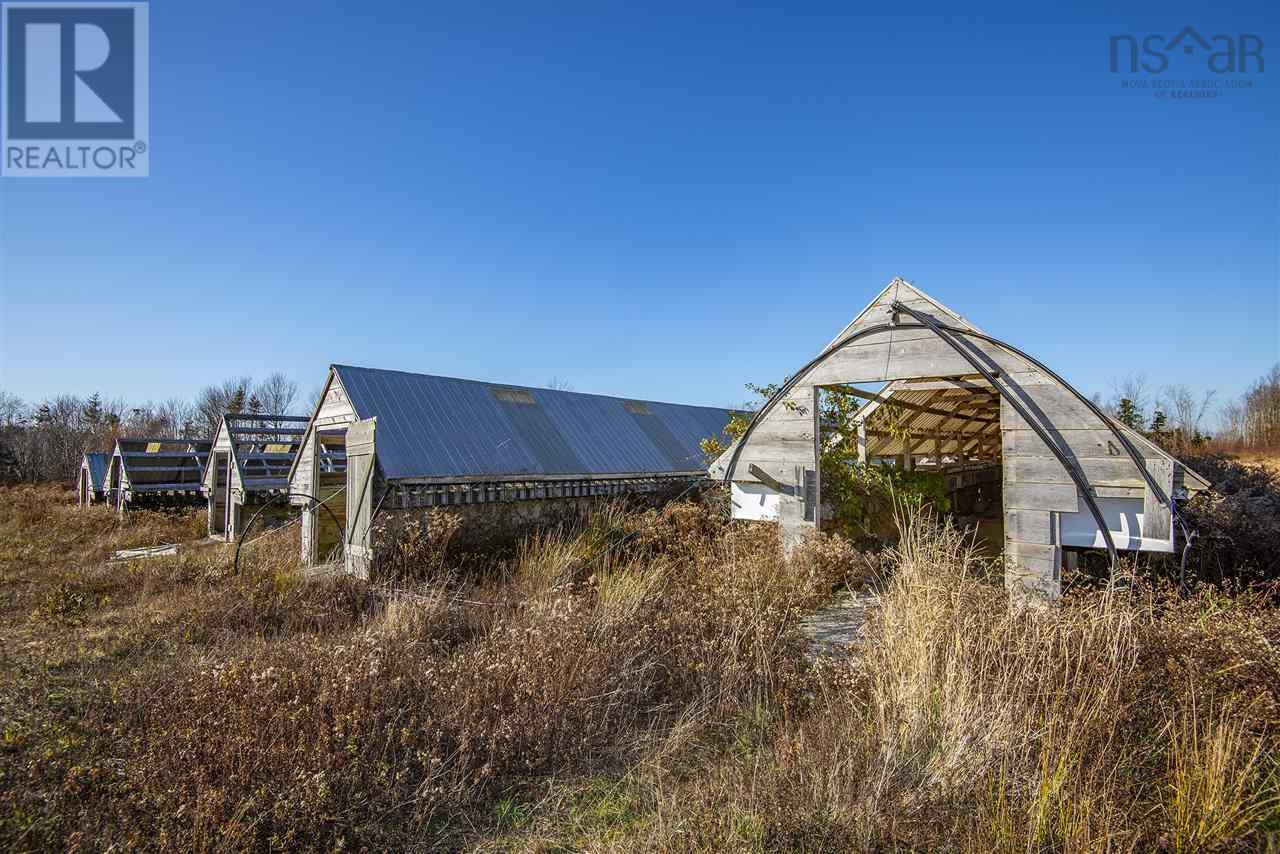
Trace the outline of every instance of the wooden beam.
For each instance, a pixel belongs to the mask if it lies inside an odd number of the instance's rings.
[[[900,425],[901,429],[900,432],[908,430],[911,425],[926,413],[917,409]],[[930,403],[937,397],[937,392],[926,399],[924,406],[926,407]],[[874,449],[878,451],[884,443],[883,441]],[[886,435],[894,436],[894,432],[890,432]],[[885,405],[882,400],[879,405]]]
[[[306,423],[310,421],[310,416],[294,416],[279,414],[260,414],[238,413],[230,413],[226,415],[227,422],[238,421],[271,422],[289,422]]]
[[[293,428],[245,427],[246,428],[232,429],[228,431],[234,441],[239,436],[278,435],[285,435],[300,436],[305,435],[306,430]]]
[[[169,458],[202,458],[207,457],[207,453],[191,451],[158,451],[156,452],[122,452],[118,455],[125,458],[150,458],[154,459]]]
[[[916,404],[891,397],[884,397],[878,394],[850,387],[841,389],[855,397],[876,401],[884,405],[896,406],[922,414],[931,414],[950,419],[955,418],[986,423],[998,423],[998,419],[973,417],[967,418],[957,414],[955,410],[944,410],[935,408],[922,404]],[[930,397],[930,401],[936,399],[937,395]]]
[[[911,379],[900,380],[901,386],[904,390],[965,390],[981,392],[992,392],[993,388],[987,381],[976,374],[973,378],[943,378],[915,380]]]
[[[198,482],[178,483],[143,484],[131,485],[127,491],[131,493],[162,491],[200,491],[202,487],[202,483]]]
[[[755,464],[748,464],[748,472],[755,477],[761,482],[778,492],[784,494],[792,494],[792,488],[778,480]]]

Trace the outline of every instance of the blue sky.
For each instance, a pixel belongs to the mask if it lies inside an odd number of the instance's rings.
[[[1164,4],[974,7],[924,3],[868,13],[849,3],[761,6],[738,4],[527,4],[162,2],[151,3],[151,178],[0,181],[0,385],[31,400],[61,392],[153,399],[184,396],[228,376],[283,370],[310,392],[332,361],[541,386],[555,376],[578,390],[713,405],[742,401],[744,382],[772,382],[808,359],[895,274],[910,280],[991,333],[1029,349],[1088,392],[1109,391],[1112,377],[1143,370],[1155,385],[1177,382],[1234,396],[1280,357],[1280,29],[1276,4]],[[1111,33],[1173,34],[1190,23],[1203,33],[1258,33],[1272,67],[1214,101],[1175,101],[1121,87],[1107,60]],[[1177,56],[1167,77],[1208,76]]]

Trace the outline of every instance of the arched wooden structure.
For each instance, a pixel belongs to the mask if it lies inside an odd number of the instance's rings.
[[[1062,566],[1073,548],[1173,551],[1177,500],[1208,484],[1146,439],[1108,418],[1057,374],[1030,355],[987,334],[907,282],[896,278],[817,356],[798,370],[756,415],[747,433],[710,467],[711,476],[733,483],[735,517],[777,519],[789,546],[821,525],[819,392],[836,385],[868,399],[858,414],[859,446],[866,461],[891,456],[899,466],[932,466],[959,490],[985,481],[1002,496],[999,512],[1010,592],[1052,601],[1059,597]],[[886,384],[877,392],[858,390],[854,384]],[[882,426],[888,412],[895,414],[891,430]]]

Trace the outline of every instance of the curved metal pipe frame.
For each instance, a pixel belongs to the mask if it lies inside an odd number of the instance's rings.
[[[972,365],[1010,404],[1022,419],[1029,425],[1052,452],[1071,477],[1084,499],[1103,536],[1113,571],[1118,564],[1118,553],[1104,516],[1095,498],[1091,493],[1087,479],[1067,457],[1043,428],[1033,418],[1021,401],[1013,394],[1004,392],[1002,383],[997,380],[997,372],[993,372],[964,347],[950,333],[943,331],[935,320],[896,301],[891,306],[893,310],[903,312],[927,327]]]
[[[293,497],[305,498],[313,503],[303,512],[308,512],[318,507],[323,508],[330,516],[336,526],[340,527],[335,513],[322,501],[309,494],[297,492],[285,492],[274,495],[257,510],[250,519],[237,539],[235,555],[233,565],[233,574],[238,574],[241,549],[255,522],[267,508],[283,500]]]

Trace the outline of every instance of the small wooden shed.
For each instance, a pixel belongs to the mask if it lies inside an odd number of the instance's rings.
[[[203,501],[202,482],[212,441],[165,437],[123,437],[117,440],[106,474],[106,496],[121,515],[128,509],[136,507],[159,507],[196,505]]]
[[[302,542],[304,562],[326,562],[341,545],[348,570],[365,575],[384,542],[377,529],[418,518],[433,507],[446,507],[463,518],[462,538],[475,531],[493,532],[524,530],[563,513],[579,512],[602,497],[627,493],[657,493],[707,479],[700,441],[713,436],[728,441],[723,432],[731,413],[724,409],[638,400],[341,365],[333,365],[290,474],[290,493],[304,508]]]
[[[821,526],[824,514],[819,459],[822,447],[821,394],[833,388],[865,399],[855,418],[861,460],[907,467],[926,467],[945,475],[964,509],[979,520],[995,521],[1006,562],[1006,582],[1012,594],[1053,601],[1059,596],[1061,571],[1082,549],[1106,548],[1114,561],[1118,550],[1174,552],[1178,538],[1177,503],[1209,483],[1146,438],[1110,418],[1068,382],[1030,354],[992,336],[904,280],[895,279],[813,359],[799,366],[755,415],[746,433],[710,467],[710,474],[731,484],[735,517],[777,520],[789,546]]]
[[[110,454],[103,452],[86,452],[83,456],[77,479],[77,492],[78,504],[83,507],[103,499],[107,468],[109,463]]]
[[[297,453],[308,417],[279,414],[229,413],[222,417],[213,441],[203,480],[203,490],[208,502],[209,534],[232,542],[238,537],[253,515],[261,511],[266,526],[273,527],[293,516],[291,506],[284,498],[288,488],[288,474]]]

